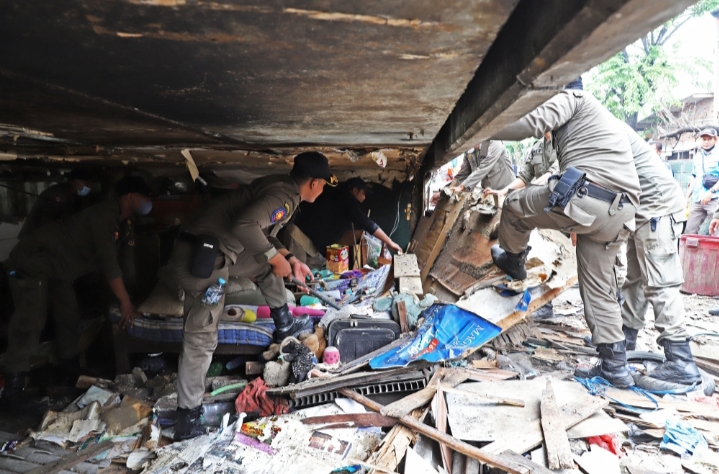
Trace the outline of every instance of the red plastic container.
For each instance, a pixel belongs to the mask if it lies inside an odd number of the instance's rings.
[[[719,237],[698,235],[681,235],[679,252],[682,263],[684,281],[681,292],[706,296],[719,296]]]

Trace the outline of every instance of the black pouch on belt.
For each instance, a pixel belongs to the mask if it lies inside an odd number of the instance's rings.
[[[198,278],[209,278],[214,270],[215,262],[219,249],[219,241],[216,237],[207,235],[198,235],[196,238],[192,263],[190,271],[192,275]]]
[[[574,167],[568,167],[565,171],[559,178],[559,180],[549,197],[547,205],[544,209],[544,213],[549,213],[553,207],[559,207],[564,208],[572,197],[576,194],[577,190],[584,184],[586,173]]]

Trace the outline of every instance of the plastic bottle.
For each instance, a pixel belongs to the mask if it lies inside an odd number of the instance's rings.
[[[222,296],[223,296],[226,282],[223,278],[218,278],[218,282],[213,284],[208,287],[201,301],[202,304],[206,306],[214,306],[218,304]]]

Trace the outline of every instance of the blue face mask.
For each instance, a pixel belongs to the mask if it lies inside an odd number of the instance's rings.
[[[152,201],[148,200],[147,201],[143,201],[139,208],[135,210],[139,216],[145,216],[149,214],[151,212],[152,208]]]
[[[82,186],[84,187],[77,191],[78,196],[85,197],[83,196],[87,196],[90,192],[91,190],[92,189],[87,186]]]

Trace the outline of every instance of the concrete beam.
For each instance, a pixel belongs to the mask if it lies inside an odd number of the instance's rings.
[[[567,83],[602,62],[621,49],[680,13],[696,0],[525,0],[521,0],[498,36],[445,123],[428,149],[425,157],[424,168],[428,169],[439,166],[480,142],[489,138],[550,98]]]

